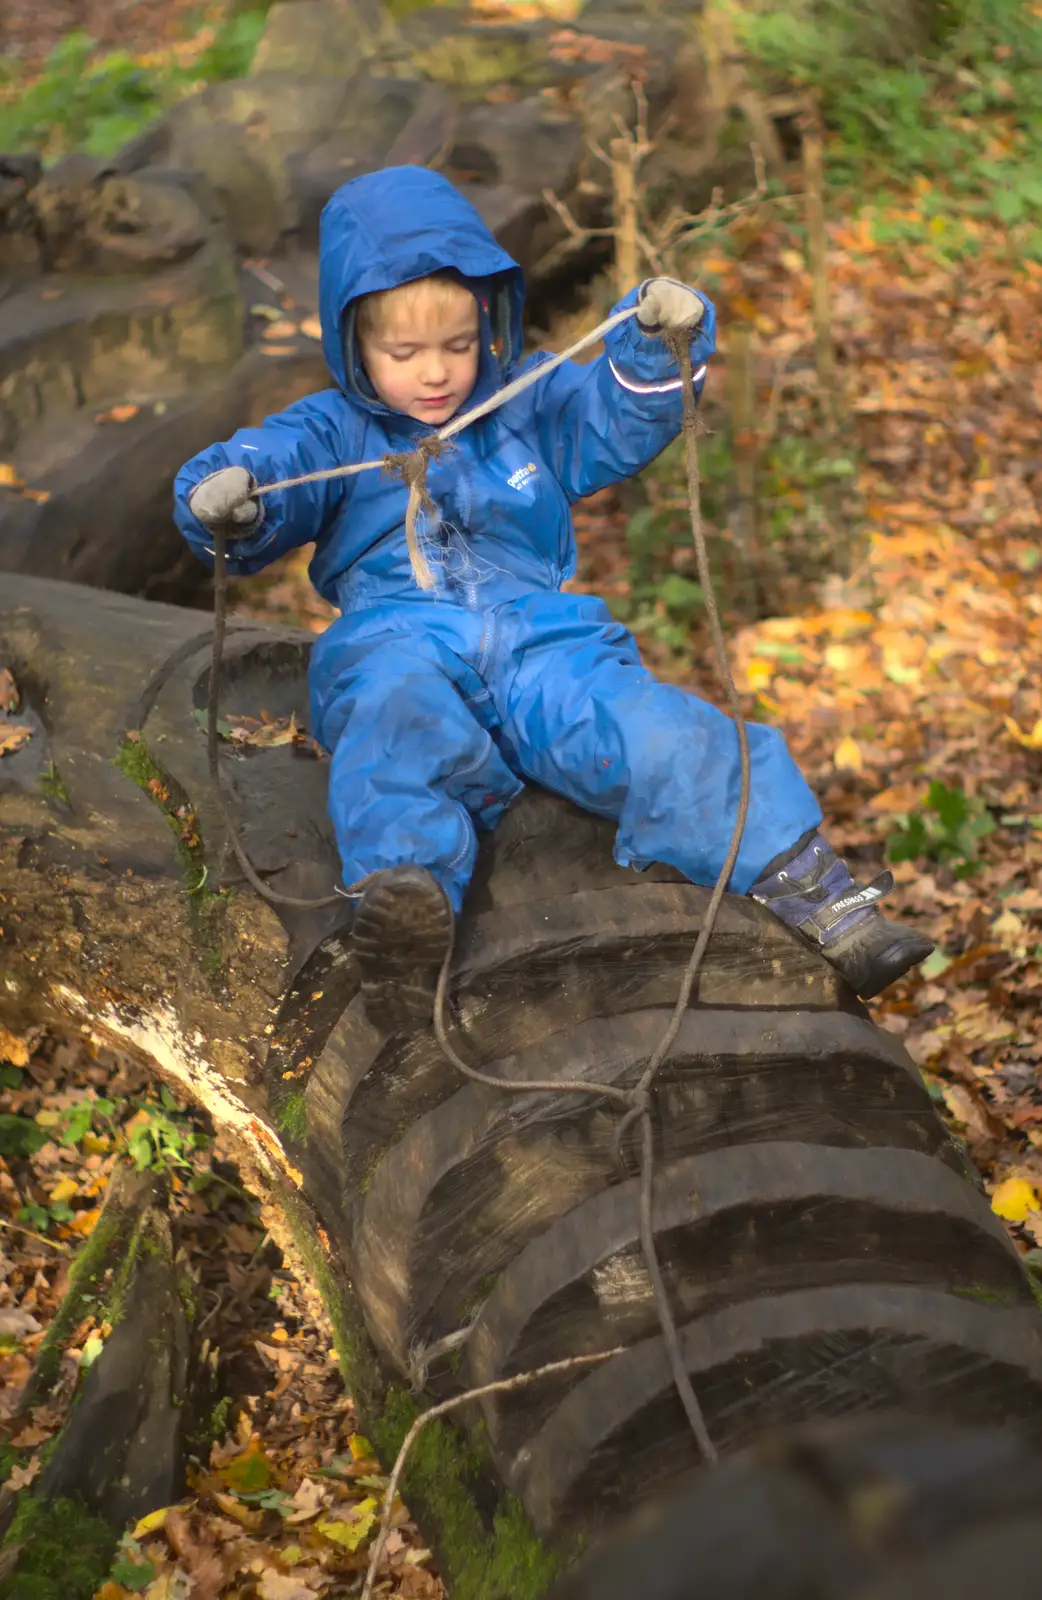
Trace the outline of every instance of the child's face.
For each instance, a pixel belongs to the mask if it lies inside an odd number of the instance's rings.
[[[407,307],[392,308],[378,330],[361,337],[361,351],[366,371],[380,399],[390,407],[417,420],[439,425],[452,417],[468,399],[477,379],[479,360],[479,318],[477,301],[467,292],[446,301],[435,289],[421,289]]]

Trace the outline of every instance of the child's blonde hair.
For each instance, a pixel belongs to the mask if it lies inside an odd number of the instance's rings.
[[[357,310],[356,327],[360,337],[385,336],[405,318],[415,319],[421,315],[424,322],[436,320],[453,310],[460,310],[463,299],[475,303],[472,293],[449,273],[435,273],[388,290],[372,293],[361,298]]]

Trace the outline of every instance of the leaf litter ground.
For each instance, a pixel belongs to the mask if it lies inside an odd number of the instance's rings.
[[[938,953],[872,1008],[879,1022],[907,1046],[954,1131],[966,1139],[998,1211],[1023,1254],[1042,1247],[1042,620],[1038,430],[1042,407],[1042,267],[1015,259],[1002,235],[979,228],[970,252],[950,261],[937,249],[915,191],[882,207],[852,204],[830,232],[834,325],[857,452],[858,475],[840,504],[845,539],[857,514],[854,568],[842,576],[765,558],[766,616],[731,619],[732,658],[749,715],[781,725],[823,805],[830,834],[860,873],[873,874],[890,858],[898,883],[893,910],[933,937]],[[209,1457],[195,1468],[184,1502],[131,1533],[122,1560],[98,1600],[134,1593],[295,1600],[356,1590],[383,1483],[341,1390],[327,1329],[317,1323],[216,1146],[198,1145],[174,1180],[174,1209],[203,1288],[206,1329],[237,1407]],[[0,1355],[8,1420],[62,1294],[72,1250],[93,1225],[107,1174],[132,1137],[150,1086],[127,1062],[45,1038],[34,1047],[0,1035],[6,1067],[3,1114],[42,1133],[6,1155],[0,1175]],[[723,335],[705,407],[710,427],[723,432],[727,329],[751,321],[770,433],[813,446],[822,431],[815,398],[811,292],[798,237],[767,211],[690,265],[719,302]],[[634,574],[626,496],[607,493],[578,508],[579,589],[595,589],[630,616]],[[321,631],[336,614],[309,587],[306,549],[235,587],[238,612]],[[705,633],[691,620],[682,641],[662,599],[634,621],[647,661],[664,676],[718,699]],[[389,1546],[388,1590],[410,1597],[443,1593],[404,1507]],[[13,1472],[31,1480],[38,1451],[62,1421],[59,1403],[5,1428],[20,1450]],[[49,1137],[87,1093],[122,1106],[109,1127],[95,1118],[77,1141]],[[669,463],[648,475],[647,497],[672,502],[678,519],[673,571],[691,571]],[[780,485],[792,522],[820,540],[820,507],[798,482]],[[102,1331],[82,1325],[65,1353],[65,1400]],[[263,717],[224,731],[246,745],[302,736]],[[734,537],[723,513],[708,528],[723,549]]]
[[[193,1274],[203,1358],[215,1367],[219,1395],[214,1442],[200,1445],[182,1500],[130,1528],[98,1599],[195,1600],[306,1600],[358,1591],[387,1481],[367,1442],[356,1430],[351,1401],[343,1390],[328,1327],[283,1262],[203,1116],[181,1111],[136,1064],[80,1041],[22,1040],[0,1035],[2,1090],[0,1185],[0,1444],[12,1447],[5,1482],[16,1492],[33,1483],[49,1440],[60,1429],[84,1371],[101,1352],[109,1328],[87,1315],[69,1335],[56,1389],[46,1403],[22,1414],[18,1400],[65,1291],[75,1251],[96,1223],[102,1198],[116,1163],[146,1164],[162,1150],[172,1189],[170,1210],[178,1241]],[[444,1594],[416,1528],[398,1504],[383,1566],[381,1592],[408,1600],[437,1600]]]

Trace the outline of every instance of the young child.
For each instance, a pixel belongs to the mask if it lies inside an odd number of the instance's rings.
[[[316,540],[311,579],[343,615],[314,643],[310,672],[313,734],[332,754],[329,803],[346,884],[376,874],[358,901],[353,933],[369,1016],[396,1032],[429,1021],[436,977],[474,866],[477,829],[491,829],[529,780],[618,823],[614,854],[620,866],[670,863],[699,885],[714,882],[727,852],[739,794],[738,736],[729,718],[683,689],[658,682],[642,665],[635,642],[600,599],[560,591],[577,564],[570,504],[642,470],[678,434],[683,414],[678,369],[661,336],[681,329],[689,334],[697,393],[714,347],[714,307],[694,290],[667,279],[648,280],[619,303],[638,312],[609,335],[603,355],[586,366],[568,363],[461,434],[427,472],[436,514],[421,531],[436,587],[423,591],[412,576],[404,529],[407,488],[375,470],[250,498],[256,486],[406,449],[517,374],[522,348],[523,277],[466,200],[440,174],[406,166],[361,176],[336,192],[321,218],[320,291],[323,350],[336,385],[197,455],[176,478],[176,521],[197,555],[212,559],[210,528],[220,525],[233,540],[228,571],[251,574],[297,545]],[[883,918],[874,904],[893,884],[888,875],[861,889],[818,832],[822,812],[775,728],[752,724],[752,799],[731,890],[753,896],[820,949],[861,997],[873,996],[930,952],[927,940]]]

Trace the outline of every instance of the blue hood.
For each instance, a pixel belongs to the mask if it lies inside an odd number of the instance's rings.
[[[522,352],[523,271],[497,243],[474,207],[442,175],[418,166],[404,166],[368,173],[340,187],[323,209],[320,230],[320,313],[324,356],[334,380],[343,391],[364,399],[372,397],[354,348],[352,306],[361,296],[390,289],[439,271],[456,271],[478,295],[488,326],[477,390],[500,383]]]

